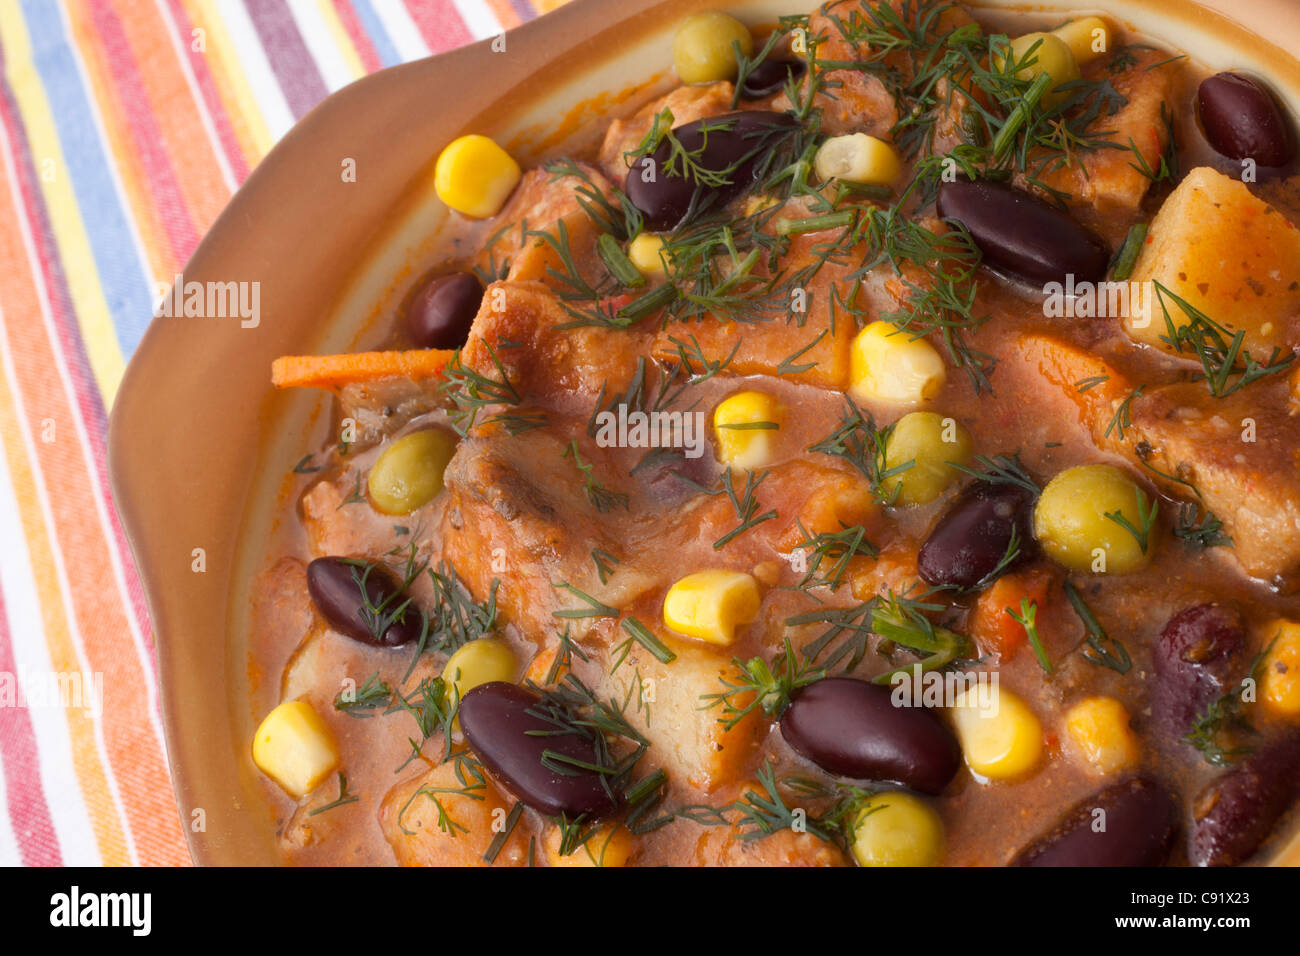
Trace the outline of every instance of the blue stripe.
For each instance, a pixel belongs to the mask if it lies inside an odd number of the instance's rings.
[[[153,297],[146,263],[142,262],[118,193],[109,174],[110,158],[106,156],[67,36],[58,4],[39,0],[19,0],[27,23],[34,63],[50,105],[67,170],[121,350],[129,359],[151,319]],[[76,265],[64,262],[65,271]]]
[[[369,0],[352,0],[352,5],[367,35],[371,41],[381,62],[382,66],[386,67],[400,64],[402,60],[396,48],[390,40],[378,15],[373,8]]]

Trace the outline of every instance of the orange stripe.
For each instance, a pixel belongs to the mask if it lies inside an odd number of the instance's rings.
[[[29,554],[42,617],[44,635],[53,668],[61,672],[78,672],[82,670],[70,632],[48,531],[45,526],[27,450],[19,427],[10,384],[0,365],[0,438],[4,443]],[[91,722],[81,713],[67,712],[73,765],[103,863],[122,866],[131,863],[119,810],[109,790],[106,773]],[[21,246],[12,195],[8,187],[0,191],[0,299],[9,327],[22,322],[38,325],[39,307],[26,250]],[[38,422],[45,409],[39,407],[28,410]],[[66,432],[68,442],[75,442],[75,432]],[[26,362],[26,355],[15,356]]]
[[[168,26],[152,0],[111,0],[121,23],[143,86],[194,224],[200,234],[210,226],[229,199],[230,193],[213,151],[215,147],[199,117],[203,104],[196,101],[170,42],[166,42]]]
[[[522,20],[508,0],[486,0],[487,5],[491,8],[504,30],[508,30],[520,24]]]
[[[26,400],[26,407],[0,410],[11,458],[28,466],[13,436],[21,435],[14,424],[22,414],[34,432],[47,420],[53,423],[55,440],[30,447],[39,466],[53,527],[30,527],[42,514],[31,473],[16,482],[22,516],[32,543],[44,615],[61,615],[46,626],[56,670],[80,671],[72,647],[52,546],[64,556],[64,574],[87,668],[103,675],[103,712],[99,724],[102,751],[113,771],[124,817],[139,859],[154,863],[183,864],[187,859],[169,777],[143,687],[153,676],[144,670],[130,636],[131,620],[119,589],[104,585],[115,580],[107,538],[93,503],[96,492],[78,438],[72,408],[61,379],[31,276],[21,271],[32,266],[21,239],[11,192],[4,188],[0,197],[0,264],[0,304],[5,310],[5,346],[14,360],[16,380],[9,383]],[[113,817],[110,792],[102,772],[93,775],[87,799],[93,820]],[[120,833],[111,834],[104,856],[120,863],[126,850]],[[79,714],[70,720],[75,741],[89,722]]]
[[[148,178],[145,174],[138,150],[134,146],[121,102],[101,46],[81,4],[73,3],[66,6],[74,39],[86,68],[92,93],[105,130],[109,148],[119,172],[135,224],[148,259],[152,277],[156,280],[171,279],[183,265],[173,253],[157,206],[151,202],[147,188]]]

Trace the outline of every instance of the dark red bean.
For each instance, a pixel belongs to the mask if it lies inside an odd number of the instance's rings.
[[[1227,605],[1208,603],[1184,609],[1169,620],[1152,648],[1153,680],[1151,695],[1151,718],[1154,726],[1170,741],[1179,741],[1188,733],[1196,718],[1228,690],[1240,668],[1247,642],[1244,622],[1236,608]]]
[[[1199,866],[1222,866],[1239,864],[1251,857],[1271,833],[1276,823],[1300,795],[1300,733],[1292,732],[1289,736],[1265,746],[1247,758],[1238,766],[1213,782],[1198,796],[1193,805],[1194,820],[1189,847],[1189,862]]]
[[[1053,828],[1018,853],[1012,865],[1040,867],[1077,866],[1120,866],[1151,867],[1164,863],[1176,828],[1178,808],[1174,798],[1163,786],[1149,779],[1138,777],[1108,787],[1074,805]]]
[[[648,228],[661,231],[678,225],[689,212],[693,215],[726,203],[754,185],[759,159],[772,151],[775,136],[797,126],[797,121],[789,114],[758,110],[735,112],[683,124],[672,131],[675,137],[701,168],[716,172],[728,170],[726,186],[705,186],[684,175],[679,163],[672,175],[667,170],[672,146],[666,138],[653,153],[636,161],[628,173],[625,190],[630,200],[644,214]]]
[[[806,64],[801,60],[788,61],[769,59],[764,61],[750,71],[741,84],[741,96],[746,99],[761,99],[775,94],[783,88],[790,79],[799,79],[806,71]]]
[[[614,810],[617,802],[598,773],[573,766],[563,773],[542,763],[546,750],[582,764],[593,765],[598,758],[591,738],[574,733],[557,733],[557,724],[544,717],[542,697],[524,688],[505,682],[490,682],[471,689],[460,702],[458,715],[465,738],[483,765],[521,802],[547,815],[565,814],[571,819],[581,814],[598,815]]]
[[[921,706],[903,707],[893,705],[890,689],[850,678],[826,678],[799,690],[780,720],[782,736],[792,748],[829,773],[858,779],[893,783],[935,796],[943,791],[960,766],[960,750],[951,730],[934,714]]]
[[[1007,570],[1031,554],[1035,548],[1031,527],[1033,496],[1028,490],[1017,485],[979,481],[965,489],[935,526],[918,552],[918,573],[928,584],[953,586],[965,589],[988,583],[1008,552],[1014,531],[1019,555],[1001,570]]]
[[[412,602],[377,637],[374,630],[382,622],[375,620],[373,629],[363,610],[363,591],[359,581],[364,579],[366,595],[372,608],[379,608],[392,595],[400,593],[400,583],[384,565],[363,563],[359,565],[348,559],[337,557],[323,557],[311,561],[307,569],[307,584],[309,593],[318,610],[332,628],[361,643],[394,647],[414,642],[419,638],[422,628],[419,611]],[[393,614],[406,598],[399,598],[383,607],[383,614]]]
[[[1068,274],[1077,280],[1095,282],[1105,278],[1111,254],[1106,242],[1060,209],[1029,193],[1005,184],[985,180],[944,182],[939,186],[937,208],[940,217],[959,222],[968,230],[989,266],[1031,283],[1064,282]]]
[[[420,348],[449,349],[461,348],[466,342],[483,297],[484,289],[479,279],[472,273],[459,272],[435,277],[417,293],[410,303],[406,318],[406,329],[413,344]]]
[[[1209,143],[1220,154],[1237,160],[1252,159],[1260,166],[1273,167],[1286,165],[1294,155],[1294,143],[1286,122],[1274,98],[1256,82],[1239,74],[1223,72],[1203,80],[1198,89],[1197,104],[1202,127]]]

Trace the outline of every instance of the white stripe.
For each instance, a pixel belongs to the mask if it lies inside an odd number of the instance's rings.
[[[88,719],[80,713],[64,713],[55,708],[33,707],[27,710],[31,720],[45,799],[65,865],[101,865],[101,858],[76,774],[68,721]],[[16,669],[20,675],[49,674],[53,669],[47,646],[33,569],[5,451],[0,442],[0,539],[7,543],[0,551],[0,585],[3,589]]]
[[[372,5],[384,28],[403,62],[409,62],[429,56],[431,52],[417,26],[411,18],[405,5],[399,0],[373,0]]]
[[[262,111],[272,139],[277,142],[294,124],[292,112],[270,65],[264,49],[243,3],[233,0],[233,2],[212,5],[212,14],[219,14],[224,22],[254,97]]]
[[[68,579],[62,553],[53,535],[56,529],[38,456],[32,454],[30,460],[37,497],[41,507],[43,524],[51,536],[51,550],[64,610],[73,608]],[[125,822],[124,806],[104,740],[102,721],[96,720],[94,731],[100,758],[110,793],[122,825],[129,860],[138,864],[134,838]],[[8,380],[13,383],[12,394],[18,413],[18,424],[28,449],[35,448],[29,420],[18,388],[11,349],[7,347],[8,338],[2,310],[0,313],[0,357]],[[47,291],[40,273],[28,222],[24,216],[18,215],[20,232],[37,287],[42,313],[48,327],[50,323]],[[16,173],[12,165],[11,145],[6,131],[0,126],[0,144],[5,163],[6,181],[10,184],[16,210],[23,208]],[[70,612],[66,614],[69,633],[78,658],[78,667],[84,673],[91,673],[75,614]],[[150,721],[157,727],[157,711],[152,685],[147,691],[150,697]],[[80,429],[83,454],[89,453],[84,437],[84,429]],[[152,677],[152,669],[146,669],[146,675]],[[134,622],[128,615],[134,633]],[[151,686],[154,681],[150,679],[145,682]]]
[[[324,21],[319,5],[312,0],[288,0],[289,8],[305,43],[329,91],[332,92],[350,83],[355,77],[336,41],[336,37]]]
[[[7,791],[4,775],[0,773],[0,866],[9,867],[22,866],[22,861],[16,837],[12,829],[7,801]]]
[[[226,186],[232,194],[239,186],[205,100],[189,60],[190,52],[189,41],[182,37],[166,0],[155,0],[155,5],[166,26],[180,67],[190,91],[195,110],[209,138],[215,158]]]
[[[103,536],[105,548],[139,665],[146,678],[144,688],[150,719],[160,750],[164,749],[152,644],[144,639],[129,590],[115,531],[107,506],[111,493],[109,488],[101,482],[101,475],[92,454],[90,440],[65,355],[59,344],[58,331],[49,307],[50,297],[42,272],[36,265],[39,260],[26,218],[19,215],[20,230],[29,261],[44,324],[85,465],[88,481],[95,491],[91,496]],[[139,264],[147,276],[147,261],[133,217],[127,215],[126,220],[132,234]],[[109,162],[109,171],[123,209],[129,208],[115,164]],[[92,111],[102,146],[107,152],[107,139],[96,111]],[[15,209],[23,209],[13,168],[9,168],[10,179],[15,185],[14,194]],[[65,9],[60,5],[65,30],[70,31]],[[77,61],[83,85],[87,80],[79,57]],[[8,165],[8,141],[5,137],[6,159]]]
[[[498,35],[503,32],[503,27],[493,11],[481,0],[452,0],[453,3],[472,36],[476,40]]]

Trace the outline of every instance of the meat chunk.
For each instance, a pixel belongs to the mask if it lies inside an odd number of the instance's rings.
[[[585,191],[609,198],[612,194],[612,185],[599,170],[587,163],[574,163],[575,174],[552,173],[540,168],[527,171],[496,220],[492,233],[473,261],[474,266],[491,279],[507,278],[513,281],[537,281],[562,289],[566,286],[548,270],[566,273],[565,263],[553,246],[532,233],[543,232],[559,241],[566,242],[577,273],[595,285],[604,272],[596,255],[595,244],[602,230],[579,201]]]
[[[555,293],[538,281],[507,281],[490,284],[462,355],[466,366],[494,381],[502,382],[502,373],[519,396],[541,396],[553,405],[558,393],[578,394],[591,401],[604,386],[611,393],[625,389],[635,372],[638,355],[644,354],[649,335],[634,329],[615,329],[598,325],[564,328],[574,322],[574,316],[565,310]]]
[[[677,341],[689,342],[693,338],[709,362],[729,361],[724,372],[730,375],[779,375],[783,380],[831,389],[844,389],[848,384],[851,344],[858,327],[854,317],[832,299],[836,284],[868,253],[855,248],[818,267],[808,283],[789,288],[789,301],[774,302],[778,314],[734,318],[717,315],[668,324],[654,340],[653,353],[666,358],[678,354]],[[792,275],[815,264],[819,250],[834,239],[835,233],[823,232],[795,236],[783,264],[786,274]],[[840,296],[849,296],[849,290],[839,288]]]
[[[1169,143],[1170,129],[1166,118],[1173,115],[1169,104],[1180,63],[1169,61],[1168,54],[1153,50],[1138,54],[1134,63],[1115,77],[1104,72],[1112,65],[1111,60],[1097,60],[1084,71],[1088,79],[1108,79],[1116,91],[1128,101],[1111,115],[1103,109],[1086,132],[1099,134],[1119,148],[1101,148],[1079,153],[1074,163],[1057,167],[1055,163],[1040,169],[1031,154],[1027,168],[1045,187],[1068,194],[1067,204],[1093,221],[1134,214],[1151,185],[1151,179],[1140,170],[1143,164],[1153,172],[1159,169],[1161,156]],[[1142,157],[1140,163],[1133,149]]]
[[[655,117],[664,110],[672,112],[672,127],[728,112],[731,108],[734,87],[728,82],[720,82],[701,86],[682,86],[648,104],[627,120],[615,119],[608,128],[599,154],[599,165],[609,179],[621,185],[627,176],[629,167],[625,159],[625,154],[635,149],[652,127]]]
[[[460,779],[454,762],[445,762],[399,784],[385,797],[379,815],[380,827],[401,866],[487,866],[483,858],[497,834],[495,827],[509,811],[507,800],[491,779],[479,783],[466,773],[467,782]],[[523,827],[517,825],[494,861],[496,866],[523,866],[527,860],[527,839]]]
[[[1219,400],[1210,396],[1203,382],[1184,382],[1142,390],[1142,395],[1118,370],[1097,356],[1051,334],[1033,334],[1020,337],[1018,354],[1078,406],[1080,420],[1098,447],[1127,457],[1172,497],[1186,498],[1190,481],[1202,495],[1198,503],[1221,519],[1234,544],[1230,552],[1247,573],[1289,589],[1300,566],[1300,421],[1288,414],[1285,382],[1259,382]],[[1130,423],[1121,429],[1111,424],[1126,400]],[[1100,383],[1080,392],[1079,384],[1091,379]]]
[[[1258,362],[1267,362],[1275,349],[1288,350],[1298,342],[1294,324],[1300,316],[1300,282],[1296,279],[1295,263],[1300,261],[1300,230],[1279,212],[1253,194],[1245,184],[1204,166],[1193,170],[1165,201],[1150,227],[1147,239],[1132,275],[1133,282],[1158,283],[1227,329],[1229,336],[1244,331],[1244,348]],[[1154,347],[1168,349],[1168,330],[1160,300],[1150,284],[1144,286],[1141,307],[1126,317],[1125,328],[1134,339]],[[1163,304],[1175,326],[1186,327],[1192,319],[1177,302],[1164,295]]]

